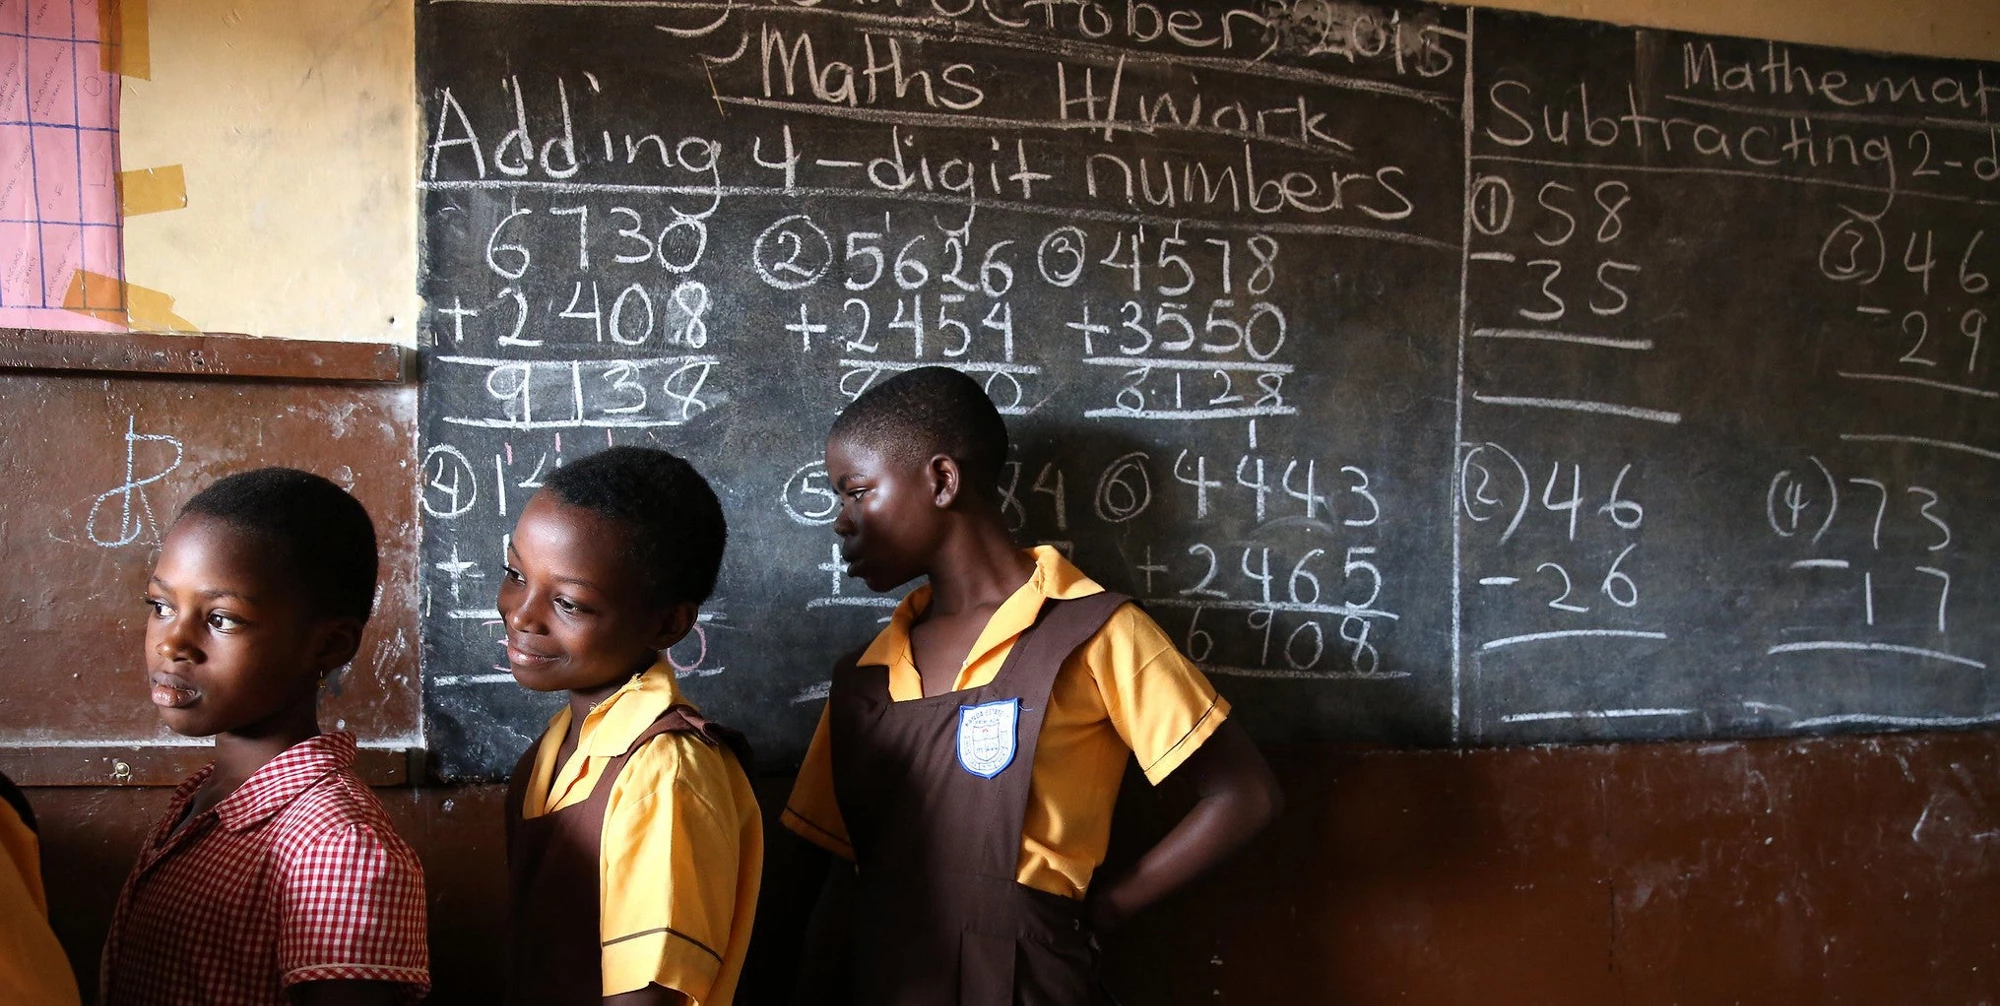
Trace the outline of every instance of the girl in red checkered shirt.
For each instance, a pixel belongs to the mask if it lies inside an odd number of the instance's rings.
[[[100,990],[105,1004],[374,1004],[415,999],[429,986],[423,875],[415,853],[397,836],[376,797],[353,773],[354,736],[319,732],[316,697],[327,676],[353,659],[372,604],[377,560],[372,522],[358,501],[324,478],[291,469],[265,468],[223,478],[190,500],[167,536],[145,593],[147,680],[151,698],[166,725],[181,735],[215,737],[215,760],[181,784],[123,888],[105,950]]]

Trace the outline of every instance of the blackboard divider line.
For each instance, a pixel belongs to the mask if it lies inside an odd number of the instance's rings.
[[[853,369],[871,369],[898,372],[933,366],[945,365],[965,373],[1001,373],[1025,375],[1040,375],[1043,369],[1038,365],[994,362],[943,360],[893,361],[856,358],[844,358],[837,361],[837,367]]]
[[[1913,435],[1844,433],[1839,436],[1842,441],[1862,442],[1904,443],[1955,451],[1970,454],[1991,460],[2000,461],[2000,452],[1962,443]]]
[[[1934,649],[1904,645],[1862,641],[1828,640],[1813,640],[1774,645],[1766,650],[1767,656],[1801,652],[1838,651],[1875,652],[1896,654],[1953,663],[1984,670],[1989,666],[1983,661]]]
[[[1474,89],[1476,8],[1465,7],[1465,36],[1466,50],[1461,93],[1462,148],[1461,224],[1452,438],[1450,449],[1453,475],[1445,481],[1449,497],[1446,503],[1451,520],[1450,649],[1450,741],[1455,745],[1461,741],[1463,693],[1463,596],[1465,583],[1463,565],[1463,517],[1460,502],[1462,470],[1460,451],[1464,445],[1468,337],[1470,332],[1469,289],[1471,263],[1475,260],[1515,261],[1511,254],[1503,252],[1473,253],[1472,248],[1474,226],[1473,159],[1476,115]]]
[[[1084,365],[1176,370],[1213,370],[1217,369],[1269,373],[1292,374],[1295,369],[1292,364],[1249,361],[1155,358],[1118,356],[1118,357],[1093,356],[1081,358]]]
[[[1474,392],[1471,398],[1483,404],[1573,411],[1638,419],[1667,424],[1678,424],[1682,417],[1680,413],[1670,411],[1596,401],[1517,396],[1490,395]]]
[[[1574,629],[1530,633],[1490,640],[1480,644],[1479,649],[1483,652],[1526,643],[1575,638],[1628,638],[1661,641],[1669,638],[1665,632],[1648,630],[1592,629]]]
[[[483,418],[443,416],[443,422],[466,427],[528,431],[574,429],[652,429],[684,426],[692,421],[693,417],[682,419],[625,419],[613,418],[546,420],[519,420],[496,418]]]
[[[852,607],[895,608],[899,602],[899,598],[889,597],[877,597],[862,595],[840,595],[836,596],[809,599],[806,605],[809,610],[830,607]]]
[[[1399,620],[1399,614],[1378,609],[1341,604],[1318,604],[1295,602],[1241,600],[1195,597],[1175,597],[1171,598],[1143,598],[1143,605],[1150,607],[1181,608],[1202,608],[1226,611],[1261,611],[1321,615],[1332,615]]]
[[[1791,721],[1787,726],[1792,729],[1855,725],[1905,727],[1966,727],[2000,723],[2000,713],[1969,717],[1919,717],[1861,713],[1831,715]]]
[[[1121,406],[1087,409],[1083,414],[1085,418],[1116,418],[1148,420],[1187,421],[1297,415],[1297,408],[1289,406],[1257,406],[1202,408],[1178,410],[1127,409]]]
[[[1863,183],[1776,174],[1745,169],[1678,166],[1617,164],[1484,153],[1472,155],[1471,160],[1550,167],[1649,174],[1707,175],[1838,188],[1890,197],[1903,196],[1985,206],[2000,206],[2000,199],[1990,199],[1902,188],[1892,189]]]
[[[1275,220],[1263,221],[1212,220],[1074,206],[1045,205],[1005,199],[967,199],[960,194],[810,186],[702,186],[596,182],[576,182],[494,178],[419,181],[419,188],[429,191],[474,191],[484,189],[534,189],[569,194],[611,193],[732,197],[769,197],[791,199],[843,199],[883,200],[955,206],[1097,222],[1197,227],[1238,232],[1349,237],[1455,251],[1460,245],[1416,234],[1343,224],[1309,224]]]
[[[660,366],[699,363],[721,364],[721,357],[714,354],[674,355],[607,358],[560,358],[556,359],[490,358],[455,355],[440,355],[433,358],[436,362],[493,367],[523,367],[537,365],[566,367],[582,363],[599,364],[627,363]]]
[[[1882,381],[1904,383],[1991,399],[2000,399],[2000,392],[1907,375],[1885,373],[1837,371],[1838,376],[1849,379]]]
[[[1508,714],[1501,717],[1501,722],[1506,724],[1560,720],[1579,720],[1682,716],[1693,715],[1698,711],[1691,708],[1628,708],[1620,709],[1569,711],[1558,711]]]
[[[495,673],[438,676],[428,679],[428,683],[435,686],[446,687],[507,683],[511,684],[517,682],[511,673]]]
[[[1255,57],[1208,57],[1185,54],[1170,54],[1077,40],[1053,38],[1020,39],[1015,33],[938,16],[903,17],[821,7],[754,8],[739,2],[701,2],[697,0],[640,0],[630,3],[589,0],[429,0],[433,3],[447,2],[513,6],[579,6],[640,7],[703,12],[823,15],[893,29],[901,34],[926,37],[940,41],[970,42],[1031,52],[1150,62],[1202,67],[1247,76],[1285,80],[1408,98],[1449,111],[1449,99],[1444,95],[1373,80],[1262,62],[1271,48]],[[703,29],[678,29],[656,24],[658,30],[681,37],[698,37],[722,27],[723,19]],[[1448,29],[1439,28],[1442,35],[1457,35]]]
[[[1627,339],[1560,332],[1552,330],[1496,328],[1479,328],[1472,331],[1473,338],[1492,339],[1546,341],[1578,344],[1623,350],[1648,351],[1654,348],[1654,341],[1650,339]]]
[[[1412,676],[1408,671],[1324,671],[1281,668],[1244,667],[1208,664],[1198,665],[1207,675],[1274,680],[1345,681],[1385,681],[1406,679]]]
[[[2000,122],[1929,116],[1904,116],[1876,115],[1828,110],[1810,112],[1789,110],[1670,94],[1662,94],[1665,101],[1737,113],[1788,119],[1820,119],[1897,127],[1905,127],[1920,124],[1979,132],[1986,132],[2000,127]]]

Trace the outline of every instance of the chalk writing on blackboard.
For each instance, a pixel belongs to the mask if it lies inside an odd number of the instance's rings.
[[[607,443],[654,442],[691,455],[721,486],[736,533],[713,621],[675,661],[729,669],[692,687],[743,708],[781,758],[806,735],[832,650],[868,637],[895,602],[846,581],[828,530],[838,503],[819,460],[826,426],[846,403],[898,371],[944,363],[978,379],[1015,433],[999,504],[1022,543],[1049,543],[1145,606],[1263,736],[1429,743],[1729,735],[1996,717],[1976,685],[1996,638],[1967,614],[2000,601],[1983,559],[2000,546],[1968,513],[2000,488],[1991,319],[1999,309],[2000,71],[1979,67],[1414,5],[1101,3],[580,5],[492,2],[423,7],[428,349],[423,488],[431,597],[427,658],[454,689],[430,710],[471,771],[503,766],[540,713],[501,689],[477,691],[493,648],[470,569],[491,569],[521,502],[562,459]]]
[[[104,548],[117,548],[143,541],[158,544],[162,531],[162,516],[156,512],[145,487],[161,482],[178,469],[184,457],[183,445],[176,437],[163,434],[137,433],[136,417],[129,416],[124,436],[124,480],[120,485],[95,497],[85,517],[84,533],[91,542]],[[140,444],[162,443],[172,451],[171,459],[163,462],[148,457],[149,464],[159,470],[141,476]],[[100,530],[100,518],[107,523],[114,508],[119,518],[115,533],[107,526]]]

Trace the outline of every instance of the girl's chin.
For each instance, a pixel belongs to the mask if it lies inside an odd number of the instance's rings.
[[[222,732],[224,728],[204,721],[204,718],[184,707],[163,706],[158,709],[160,719],[170,730],[179,735],[189,737],[211,737]]]
[[[557,692],[567,690],[563,682],[556,676],[549,673],[547,668],[542,666],[525,667],[510,661],[509,669],[517,683],[527,689],[539,692]]]

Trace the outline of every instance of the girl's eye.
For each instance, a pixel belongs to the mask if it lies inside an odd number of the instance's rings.
[[[164,618],[168,616],[170,610],[165,602],[156,598],[148,597],[143,601],[150,610],[152,617],[159,618]]]
[[[579,610],[578,606],[567,598],[557,597],[553,602],[556,607],[566,613],[574,614]]]
[[[503,566],[504,577],[507,581],[517,583],[523,582],[523,578],[519,571],[511,566]]]
[[[228,631],[239,628],[244,624],[241,620],[227,614],[219,612],[210,613],[208,621],[210,625],[219,630]]]

